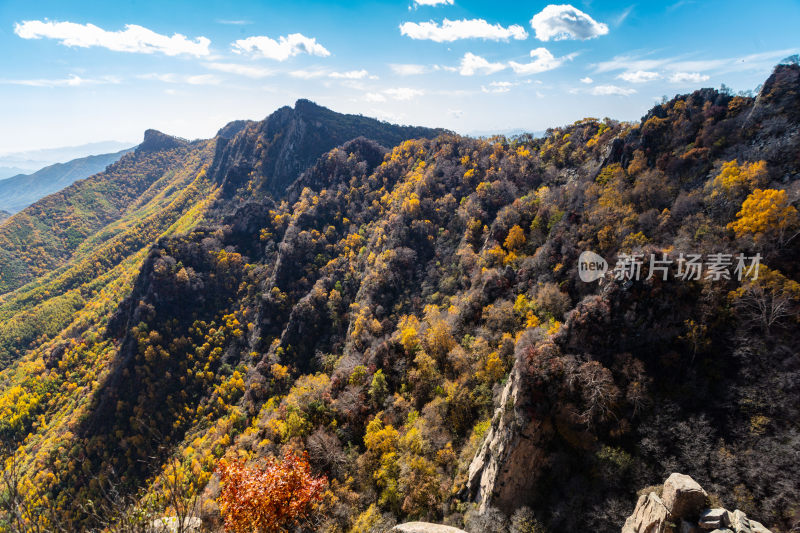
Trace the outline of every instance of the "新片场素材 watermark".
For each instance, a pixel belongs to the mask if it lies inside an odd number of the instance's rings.
[[[615,266],[611,269],[614,279],[621,281],[642,279],[643,266],[647,267],[645,280],[657,277],[661,279],[696,280],[704,279],[715,281],[736,279],[740,282],[744,279],[757,280],[761,258],[759,253],[749,257],[744,254],[713,253],[709,254],[680,253],[675,257],[666,253],[656,254],[618,254]],[[584,251],[578,258],[578,272],[581,280],[588,283],[603,278],[610,268],[608,262],[596,252]]]

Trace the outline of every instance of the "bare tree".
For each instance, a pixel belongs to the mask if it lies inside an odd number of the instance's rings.
[[[736,306],[742,318],[746,321],[761,327],[767,335],[773,327],[780,324],[786,319],[797,314],[797,309],[789,295],[773,290],[768,290],[759,283],[750,283],[747,287],[739,296],[736,301]]]

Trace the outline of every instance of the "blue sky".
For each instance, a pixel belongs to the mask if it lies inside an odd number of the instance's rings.
[[[0,0],[0,112],[5,126],[0,132],[0,153],[111,140],[138,142],[144,129],[152,128],[189,138],[209,137],[228,121],[241,118],[259,119],[299,98],[308,98],[337,111],[363,114],[394,122],[449,128],[463,133],[518,129],[538,131],[589,116],[636,120],[663,96],[724,84],[736,90],[754,89],[781,58],[800,51],[800,1],[763,1],[577,2],[553,5],[543,2],[444,0],[351,1],[344,3],[312,1],[180,1],[120,0],[116,2]]]

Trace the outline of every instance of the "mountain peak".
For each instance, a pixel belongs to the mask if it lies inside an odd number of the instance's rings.
[[[188,141],[177,137],[171,136],[154,129],[147,129],[144,133],[144,138],[142,143],[137,147],[136,152],[152,152],[171,149],[187,145]]]
[[[236,120],[228,123],[217,131],[217,136],[227,139],[232,139],[235,135],[241,131],[253,122],[248,120]]]

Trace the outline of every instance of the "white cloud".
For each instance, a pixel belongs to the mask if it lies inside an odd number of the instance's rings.
[[[480,56],[467,52],[461,60],[458,72],[463,76],[471,76],[477,74],[493,74],[507,67],[502,63],[492,63]]]
[[[216,85],[220,83],[221,79],[213,74],[193,75],[181,75],[173,73],[165,73],[163,74],[153,73],[138,75],[137,78],[147,80],[159,81],[164,83],[177,84],[202,85]]]
[[[245,25],[252,24],[252,21],[240,19],[239,20],[219,19],[215,21],[220,24],[229,25]]]
[[[676,72],[669,77],[669,81],[673,83],[685,83],[689,84],[700,83],[709,79],[711,77],[695,72]]]
[[[462,117],[464,114],[463,110],[459,109],[451,109],[447,111],[449,115],[457,119]]]
[[[489,24],[485,19],[473,19],[451,20],[445,18],[441,25],[433,21],[417,23],[411,22],[406,22],[400,25],[401,34],[417,40],[431,40],[437,42],[450,42],[461,39],[478,38],[486,40],[506,41],[512,38],[518,40],[526,39],[528,35],[522,26],[516,25],[505,27],[499,24]]]
[[[252,53],[254,56],[283,61],[302,53],[323,57],[329,56],[330,52],[313,38],[307,37],[299,33],[294,33],[287,36],[281,36],[276,40],[266,36],[253,36],[235,41],[232,46],[235,53]]]
[[[260,67],[233,63],[223,63],[213,62],[211,63],[206,63],[205,66],[210,69],[222,72],[239,75],[251,78],[258,79],[267,77],[273,75],[275,72],[269,69]]]
[[[420,75],[425,73],[429,71],[429,67],[419,64],[389,64],[390,67],[394,73],[402,76],[415,75]]]
[[[540,47],[530,51],[530,56],[534,59],[529,63],[522,64],[513,61],[509,62],[509,66],[518,74],[525,75],[540,73],[558,68],[569,57],[556,58],[546,48]]]
[[[636,71],[631,71],[620,74],[617,78],[621,79],[628,82],[635,83],[643,83],[653,81],[661,78],[660,74],[653,71],[638,70]]]
[[[396,100],[405,101],[410,100],[416,97],[424,94],[424,90],[409,88],[394,88],[392,89],[388,89],[384,91],[384,94]]]
[[[377,92],[369,92],[364,95],[367,102],[384,102],[390,99],[401,101],[407,101],[419,96],[421,96],[426,93],[420,89],[418,89],[403,87],[387,89]]]
[[[106,48],[113,51],[143,53],[162,53],[169,56],[175,56],[184,54],[199,57],[209,55],[210,39],[201,36],[193,40],[183,35],[176,33],[169,37],[137,25],[126,25],[124,30],[114,32],[105,30],[92,24],[81,24],[69,22],[58,22],[33,20],[15,24],[14,33],[24,39],[32,39],[49,38],[58,40],[63,46],[86,48],[96,46]]]
[[[481,89],[484,93],[505,93],[510,91],[512,87],[517,84],[505,81],[496,81],[491,83],[487,86],[482,86]]]
[[[382,94],[380,93],[370,92],[365,95],[365,97],[366,101],[371,102],[384,102],[386,101],[386,97]]]
[[[585,40],[594,38],[609,33],[607,24],[597,22],[590,16],[571,5],[558,5],[550,4],[532,18],[530,23],[535,32],[536,38],[542,41],[573,39]]]
[[[594,80],[590,77],[586,76],[588,77],[581,78],[579,81],[584,84],[589,84],[593,83]]]
[[[0,84],[20,85],[32,87],[76,87],[86,85],[111,84],[121,83],[118,77],[108,76],[95,79],[86,79],[73,74],[67,78],[59,79],[29,79],[7,80],[0,80]]]
[[[637,91],[631,88],[625,88],[613,85],[599,85],[592,88],[589,94],[596,95],[613,95],[628,96],[636,93]]]
[[[219,84],[221,80],[216,76],[212,74],[205,74],[203,75],[196,75],[188,76],[184,79],[186,83],[192,85],[215,85]]]
[[[453,5],[455,0],[414,0],[415,6],[427,6],[448,5]]]
[[[369,111],[371,115],[381,120],[386,121],[393,123],[398,124],[405,118],[405,114],[398,114],[392,113],[377,109],[373,109]]]
[[[328,72],[324,70],[320,69],[300,69],[289,72],[289,75],[292,77],[306,80],[319,78],[328,76]]]
[[[361,69],[363,70],[356,70],[344,72],[330,72],[329,77],[337,79],[347,79],[351,80],[362,79],[369,77],[368,71]]]

